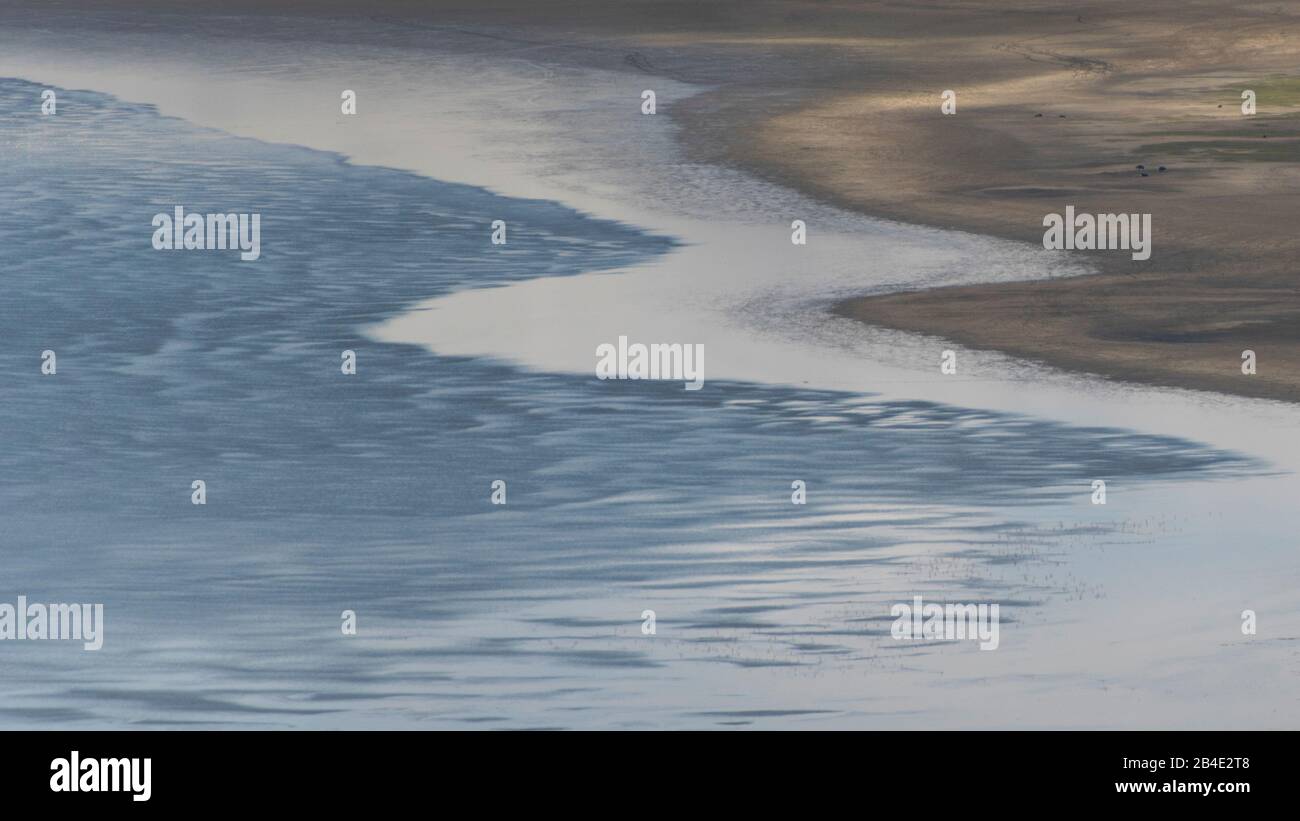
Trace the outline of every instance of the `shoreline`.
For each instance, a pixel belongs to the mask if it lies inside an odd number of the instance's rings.
[[[50,82],[112,89],[132,89],[125,98],[161,101],[162,112],[238,134],[340,153],[352,162],[392,167],[513,196],[552,199],[578,209],[685,239],[671,266],[684,283],[713,278],[722,259],[732,274],[709,284],[705,293],[719,303],[673,319],[672,333],[693,340],[717,340],[723,348],[710,347],[710,377],[852,391],[1127,428],[1158,427],[1163,432],[1263,456],[1278,457],[1277,448],[1251,430],[1224,429],[1220,421],[1234,411],[1287,421],[1292,406],[1222,395],[1109,381],[1088,371],[1055,370],[976,348],[962,353],[966,377],[953,383],[935,368],[945,329],[890,330],[890,322],[862,323],[835,313],[833,306],[866,289],[889,293],[859,301],[884,303],[962,289],[985,293],[1004,288],[1040,289],[1040,270],[1026,266],[1028,245],[914,224],[894,225],[804,198],[792,188],[766,188],[739,223],[720,210],[708,212],[730,234],[703,233],[692,186],[677,196],[685,210],[647,209],[646,199],[627,187],[594,185],[589,175],[568,189],[524,158],[492,148],[484,138],[512,119],[477,119],[460,110],[439,111],[440,95],[404,94],[445,67],[420,48],[428,33],[391,51],[382,73],[366,72],[371,88],[394,87],[377,109],[374,95],[363,97],[368,112],[355,133],[330,112],[341,80],[322,69],[346,76],[376,43],[366,39],[340,52],[313,35],[300,82],[244,71],[240,105],[217,111],[185,92],[206,70],[179,58],[186,46],[212,37],[228,43],[230,34],[203,29],[178,37],[172,48],[150,52],[137,69],[121,71],[100,57],[81,57],[62,44],[58,49],[30,49]],[[635,282],[646,298],[657,298],[663,270],[653,267],[613,278],[600,274],[445,298],[447,327],[427,320],[401,340],[453,355],[486,356],[538,371],[589,372],[593,345],[622,333],[639,334],[644,322],[664,318],[664,306],[628,314],[626,289]],[[619,71],[616,93],[636,96],[645,83],[626,69],[624,40],[593,50],[588,40],[495,29],[468,32],[458,27],[478,12],[446,25],[459,50],[467,36],[476,57],[483,41],[500,44],[502,59],[518,60],[520,48],[551,85],[550,74],[576,64],[602,63],[595,71]],[[687,156],[662,193],[690,180],[700,142],[683,138],[690,120],[716,104],[717,89],[696,87],[662,109],[669,131],[651,130]],[[891,273],[913,266],[912,249],[932,254],[935,236],[948,246],[951,271],[899,281]],[[778,221],[792,209],[818,208],[814,243],[791,251],[787,224]],[[718,338],[717,310],[740,304],[752,327],[738,337]],[[501,342],[499,318],[512,313],[530,325],[512,324],[512,333],[533,343],[526,347]],[[1019,268],[971,273],[965,258],[988,260],[990,254]],[[234,57],[261,63],[269,46],[255,38]],[[558,158],[568,173],[576,157],[585,165],[594,159],[581,146]],[[695,69],[717,81],[737,67],[725,59],[722,65]],[[721,369],[732,342],[743,342],[724,378],[712,376]],[[502,135],[501,144],[526,138],[531,123]],[[762,261],[761,282],[741,267],[746,259]],[[214,63],[205,69],[234,78],[239,70]],[[282,17],[263,37],[275,40],[290,18]],[[145,40],[127,33],[120,42],[139,51]],[[450,152],[427,151],[429,140],[447,140]],[[559,137],[566,122],[547,119],[545,127]],[[410,318],[431,317],[427,305],[413,305]],[[1079,404],[1079,397],[1102,394],[1106,402]],[[411,128],[432,133],[431,139],[409,139]],[[184,21],[174,15],[157,22],[161,28]],[[540,49],[549,49],[548,63],[534,62]],[[658,51],[645,61],[663,71]],[[558,330],[584,336],[555,341]],[[647,125],[638,115],[629,135]],[[780,268],[799,272],[796,285]],[[1068,255],[1057,254],[1049,262],[1069,263]],[[789,342],[811,343],[792,353]],[[764,81],[783,66],[766,67]],[[1073,273],[1059,282],[1086,281]],[[323,112],[311,102],[331,100]],[[725,171],[726,158],[709,158]],[[750,117],[766,110],[752,105]]]
[[[1097,272],[1077,279],[1042,277],[1034,281],[916,289],[844,299],[831,310],[836,315],[1109,379],[1294,402],[1300,401],[1300,307],[1292,264],[1300,246],[1288,222],[1300,203],[1294,185],[1300,182],[1300,78],[1286,75],[1300,36],[1300,15],[1216,9],[1212,5],[1092,3],[1083,8],[1039,2],[1033,15],[1000,15],[977,4],[932,12],[888,10],[900,39],[872,54],[880,62],[874,74],[810,94],[812,101],[745,112],[722,104],[688,122],[687,139],[716,143],[708,158],[747,168],[762,177],[858,213],[1013,240],[1041,249],[1043,216],[1073,206],[1081,213],[1151,213],[1155,225],[1153,258],[1135,263],[1126,252],[1075,252],[1069,256]],[[752,128],[752,139],[719,141],[706,120],[722,113]],[[1239,90],[1256,88],[1257,114],[1242,116]],[[957,112],[947,117],[940,110],[940,90],[957,92]],[[929,15],[946,23],[933,33],[904,25]],[[1244,350],[1256,352],[1259,372],[1246,376],[1240,369]],[[1065,252],[1040,251],[1045,266]],[[848,51],[852,43],[840,41],[826,47]],[[867,7],[867,20],[884,12]]]
[[[990,2],[914,8],[882,3],[809,5],[778,0],[755,4],[718,0],[668,14],[652,1],[605,4],[584,0],[545,5],[499,0],[486,6],[446,0],[431,5],[381,0],[373,20],[414,29],[468,32],[483,48],[535,52],[541,66],[556,52],[575,64],[691,84],[704,90],[662,111],[679,126],[682,149],[691,160],[739,169],[829,205],[869,216],[1041,245],[1043,216],[1071,205],[1086,213],[1152,213],[1154,226],[1153,259],[1137,263],[1106,252],[1073,253],[1071,262],[1097,270],[1086,282],[987,283],[839,300],[831,314],[1110,379],[1284,401],[1300,400],[1300,304],[1290,263],[1300,252],[1289,217],[1300,202],[1300,75],[1288,74],[1300,53],[1300,10],[1225,8],[1211,1],[1157,0],[1139,7],[1116,0],[1096,0],[1082,6],[1057,0],[1032,0],[1009,13]],[[230,11],[324,21],[351,8],[341,0],[232,1]],[[1240,87],[1256,86],[1258,113],[1240,117]],[[159,0],[117,0],[121,9],[168,10]],[[1257,352],[1259,372],[1246,378],[1239,370],[1244,349]],[[940,113],[940,91],[957,91],[957,114]],[[1138,177],[1137,164],[1168,165],[1169,173]],[[488,30],[508,19],[517,33]]]
[[[1171,669],[1199,685],[1210,683],[1203,670],[1221,669],[1226,663],[1255,665],[1272,671],[1281,652],[1274,646],[1260,650],[1242,643],[1224,647],[1217,637],[1218,617],[1211,615],[1203,600],[1189,601],[1183,591],[1197,588],[1218,573],[1222,577],[1223,566],[1239,561],[1237,556],[1227,557],[1216,550],[1214,526],[1223,526],[1204,517],[1194,520],[1203,534],[1198,541],[1194,532],[1188,540],[1196,551],[1202,551],[1206,563],[1188,562],[1189,547],[1183,538],[1165,538],[1159,545],[1125,553],[1122,561],[1119,550],[1112,550],[1109,558],[1099,556],[1107,545],[1096,545],[1093,551],[1080,550],[1077,545],[1061,545],[1062,551],[1069,547],[1072,561],[1085,568],[1086,578],[1096,585],[1106,584],[1114,596],[1103,602],[1100,597],[1060,602],[1051,622],[1027,621],[1016,632],[1017,643],[1008,640],[1005,653],[997,657],[997,664],[985,656],[953,653],[934,654],[918,661],[932,672],[942,672],[941,686],[924,687],[925,678],[908,673],[891,678],[888,683],[907,695],[913,707],[949,704],[951,683],[965,678],[986,683],[991,679],[1011,682],[995,699],[982,700],[977,710],[937,712],[945,707],[932,707],[937,711],[923,719],[913,719],[906,712],[895,715],[866,716],[858,719],[866,724],[898,726],[919,721],[928,726],[985,726],[1013,715],[1020,723],[1035,726],[1059,724],[1060,704],[1067,700],[1075,708],[1073,722],[1129,727],[1132,701],[1118,701],[1111,693],[1117,684],[1138,688],[1141,693],[1169,692],[1165,682],[1153,679],[1145,672],[1154,657],[1160,670],[1167,672]],[[604,316],[600,309],[629,301],[629,290],[640,286],[647,297],[661,287],[653,270],[632,275],[605,276],[606,286],[612,293],[603,295],[591,289],[599,275],[537,281],[508,288],[482,289],[460,292],[463,299],[484,299],[480,313],[468,313],[467,327],[455,331],[469,333],[474,318],[504,317],[505,322],[532,320],[536,328],[554,335],[554,323],[535,315],[549,309],[571,309],[575,304],[600,316],[601,321],[623,323],[625,316]],[[1166,493],[1174,493],[1158,478],[1142,482],[1146,487],[1134,488],[1131,495],[1118,482],[1111,509],[1095,509],[1086,501],[1087,493],[1079,493],[1079,509],[1065,515],[1082,518],[1099,516],[1144,517],[1165,509],[1203,511],[1222,504],[1220,486],[1210,479],[1176,487],[1180,506],[1170,503]],[[1148,724],[1183,726],[1190,722],[1200,725],[1257,724],[1264,726],[1277,722],[1277,705],[1290,705],[1268,691],[1252,699],[1226,701],[1210,720],[1204,717],[1202,693],[1190,688],[1141,713]],[[693,257],[694,262],[684,262],[686,254],[674,256],[674,265],[688,269],[676,274],[686,280],[693,274],[707,273],[707,266],[739,259],[731,253],[750,245],[755,253],[774,255],[791,253],[787,229],[778,222],[772,239],[771,225],[761,226],[732,238],[716,238],[720,249],[714,259]],[[1235,599],[1249,592],[1253,603],[1266,592],[1284,603],[1288,600],[1275,564],[1268,564],[1271,574],[1242,579],[1240,574],[1232,576],[1233,583],[1214,588],[1220,603],[1236,606]],[[1170,404],[1185,417],[1190,414],[1183,399],[1171,401],[1161,392],[1134,390],[1125,394],[1124,411],[1149,410],[1149,417],[1157,417],[1161,433],[1192,424],[1186,418],[1162,419],[1159,412]],[[981,386],[973,383],[955,389],[936,376],[925,385],[909,383],[902,390],[909,396],[931,398],[962,406],[966,398],[978,399]],[[1198,574],[1184,583],[1153,591],[1155,596],[1167,595],[1167,607],[1151,607],[1152,592],[1145,583],[1136,591],[1125,586],[1131,580],[1160,573],[1168,575],[1190,565]],[[817,683],[804,678],[798,701],[861,704],[861,693],[855,688],[861,677],[849,680],[846,693],[838,693],[829,685],[820,690]],[[1289,493],[1289,482],[1259,476],[1248,483],[1232,484],[1246,491],[1258,488],[1263,496],[1258,499],[1247,494],[1241,504],[1226,506],[1249,512],[1251,504],[1264,504]],[[333,105],[337,94],[333,78],[308,80],[310,73],[303,69],[304,79],[297,87],[297,105],[309,111],[300,98],[319,94]],[[774,292],[756,292],[743,294],[753,302],[754,314],[765,316],[775,325],[782,325],[791,315],[772,312],[789,307],[772,298]],[[1039,408],[1056,400],[1064,406],[1084,391],[1076,384],[1070,391],[1054,391],[1050,385],[1026,398],[1021,408]],[[807,361],[796,358],[794,366],[780,360],[781,344],[776,344],[754,357],[760,372],[783,368],[793,370]],[[837,566],[835,575],[849,586],[827,588],[837,596],[862,596],[861,583]],[[743,681],[751,693],[770,682],[782,692],[790,679],[764,678],[746,673]],[[291,95],[277,97],[273,88],[252,84],[238,89],[242,92],[271,94],[261,105],[272,108],[282,100],[296,99]],[[950,455],[921,448],[915,457],[966,468],[968,464]],[[1266,541],[1267,551],[1246,556],[1262,567],[1274,552],[1284,555],[1282,539]],[[1055,676],[1072,683],[1065,685],[1031,687],[1019,686],[1019,682],[1035,677]],[[955,537],[949,524],[921,543],[928,551]],[[388,154],[393,162],[424,162],[429,166],[450,161],[424,158],[412,153]],[[816,619],[800,616],[805,623],[839,625],[846,616],[841,612],[825,616],[816,612]],[[1096,398],[1084,410],[1115,415],[1090,419],[1109,421],[1123,414],[1104,407],[1107,403]],[[328,117],[319,122],[304,119],[291,124],[300,132],[329,127]],[[351,163],[372,165],[377,149],[372,145],[365,154],[349,153]],[[731,280],[723,280],[717,287],[719,294],[735,301],[738,297]],[[567,604],[537,615],[572,619],[571,606]],[[899,244],[916,233],[910,230],[893,233],[881,232],[880,237]],[[799,279],[791,290],[805,296],[814,286],[811,276]],[[836,241],[822,227],[819,240],[810,250],[823,254],[823,247]],[[596,617],[623,607],[621,602],[600,603],[603,609],[592,606],[591,611]],[[275,116],[256,121],[273,136],[281,125]],[[969,247],[974,254],[994,245],[974,236]],[[861,504],[864,493],[843,501],[855,506],[851,514],[862,517]],[[1228,418],[1229,414],[1221,409],[1196,416],[1196,420]],[[511,344],[526,343],[533,326],[525,325]],[[487,187],[511,176],[506,172],[475,183]],[[872,246],[861,237],[854,237],[858,241],[849,244],[855,254]],[[1004,400],[1018,400],[1005,386],[992,393]],[[1025,451],[1031,463],[1047,460],[1032,447]],[[1152,426],[1147,414],[1133,422],[1134,429]],[[918,549],[915,554],[903,553],[911,563],[929,554]],[[462,167],[459,172],[467,177],[478,172],[479,167]],[[1157,631],[1150,622],[1152,610],[1163,622]],[[798,412],[793,409],[776,419],[784,424]],[[752,594],[762,598],[771,598],[770,587]],[[1199,504],[1181,502],[1187,494],[1195,494]],[[490,334],[502,325],[485,324],[482,329]],[[529,300],[533,293],[548,295],[550,300]],[[173,87],[184,88],[183,78],[172,78]],[[1144,625],[1137,638],[1132,635],[1133,624]],[[771,697],[774,702],[789,703],[789,696]],[[697,333],[694,327],[682,326],[683,335]],[[878,514],[886,518],[897,515],[895,511],[882,511]],[[1174,634],[1179,640],[1172,645],[1163,638]],[[1275,416],[1292,419],[1294,414],[1279,412]],[[381,121],[381,131],[395,121]],[[370,97],[363,97],[363,105],[372,105]],[[1263,713],[1264,707],[1273,707],[1272,715]],[[464,337],[469,345],[479,344],[470,337]],[[776,429],[768,429],[766,437],[780,432]],[[925,572],[937,574],[937,568],[924,568]],[[819,679],[840,681],[828,674]],[[392,71],[390,76],[401,77],[402,71]],[[1251,436],[1252,430],[1233,435]],[[955,426],[944,426],[944,430],[954,432]],[[1135,561],[1142,572],[1133,572]],[[304,145],[300,139],[285,141]],[[830,516],[836,516],[837,510],[831,507]],[[625,208],[614,215],[627,215]],[[846,360],[833,360],[838,367]],[[443,175],[420,171],[444,179]],[[614,301],[601,302],[606,295]],[[692,704],[709,703],[696,699]],[[1232,608],[1217,608],[1225,613]],[[517,311],[502,310],[516,306]],[[594,323],[588,330],[598,330]],[[827,330],[838,332],[838,326]]]
[[[1042,250],[1044,272],[1035,281],[916,288],[839,300],[829,313],[879,327],[924,335],[1106,379],[1291,402],[1300,402],[1300,298],[1291,261],[1300,255],[1300,239],[1290,224],[1300,196],[1300,75],[1289,74],[1300,52],[1300,10],[1160,0],[1138,6],[1114,0],[1075,4],[1057,0],[1032,0],[1009,13],[990,1],[913,7],[877,2],[855,5],[718,0],[667,13],[652,1],[569,0],[544,7],[518,0],[497,0],[488,7],[449,0],[430,4],[378,0],[373,22],[467,34],[482,51],[535,54],[539,67],[557,53],[572,64],[686,83],[705,89],[676,105],[660,101],[689,160],[747,172],[828,205],[872,217],[1041,245],[1042,217],[1072,204],[1081,213],[1152,213],[1155,251],[1148,262],[1131,262],[1123,252],[1075,252],[1068,261],[1097,271],[1079,282],[1052,278],[1046,269],[1062,261]],[[326,21],[351,10],[343,0],[231,1],[229,11]],[[161,11],[172,7],[158,0],[117,0],[118,9]],[[1257,88],[1258,114],[1240,116],[1240,87]],[[1243,350],[1256,351],[1259,373],[1246,377],[1239,369]],[[940,113],[940,92],[957,91],[957,114]],[[1138,164],[1169,165],[1169,173],[1139,177]],[[986,259],[971,259],[975,280]]]

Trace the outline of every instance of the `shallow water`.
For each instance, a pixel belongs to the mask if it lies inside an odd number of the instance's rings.
[[[109,635],[97,654],[61,642],[1,642],[0,723],[9,726],[605,727],[794,726],[1296,726],[1295,629],[1290,413],[1245,402],[1256,423],[1220,431],[1215,401],[1077,381],[1026,367],[1007,382],[1007,360],[961,351],[964,377],[955,387],[930,372],[936,341],[867,332],[823,313],[836,294],[973,277],[1035,275],[1036,259],[1011,244],[876,223],[824,210],[731,172],[679,164],[634,184],[608,158],[630,144],[656,163],[672,148],[672,126],[634,143],[626,131],[564,127],[609,119],[614,96],[587,73],[545,67],[526,80],[504,67],[457,72],[439,88],[432,167],[539,199],[517,199],[362,162],[432,169],[384,126],[340,138],[286,100],[311,51],[280,64],[243,60],[263,96],[241,115],[184,111],[275,140],[341,140],[354,158],[227,135],[97,93],[62,91],[57,118],[34,117],[41,84],[0,82],[4,267],[0,514],[4,524],[4,599],[103,601]],[[694,394],[677,383],[599,382],[589,372],[596,340],[708,333],[708,386]],[[912,598],[1002,603],[1002,649],[891,640],[889,605]],[[264,256],[151,250],[149,218],[178,204],[197,211],[260,211]],[[540,105],[503,132],[482,114],[578,84],[587,104],[557,124]],[[815,256],[787,264],[789,212],[814,214]],[[1256,643],[1235,630],[1243,607],[1268,614]],[[392,77],[425,55],[401,55],[367,70]],[[59,375],[39,376],[39,351],[58,350]],[[509,246],[488,244],[489,222],[509,221]],[[359,636],[339,635],[341,610],[358,611]],[[1089,504],[1093,478],[1108,480],[1109,504]],[[509,504],[489,504],[491,480],[508,481]],[[208,505],[189,504],[192,479],[208,481]],[[358,351],[358,375],[338,372],[342,349]],[[792,480],[808,482],[809,505],[790,504]],[[657,634],[641,635],[642,610],[656,610]],[[421,103],[396,86],[408,120]],[[564,150],[530,137],[562,133]]]
[[[58,118],[19,117],[41,87],[8,79],[0,87],[4,148],[5,252],[3,454],[6,588],[35,600],[104,602],[106,648],[92,655],[71,646],[6,643],[5,723],[340,725],[491,721],[516,726],[688,725],[726,716],[715,682],[756,666],[798,669],[880,664],[888,601],[913,591],[911,559],[969,564],[970,579],[930,582],[933,596],[980,588],[1015,613],[1061,591],[1046,579],[1010,585],[997,568],[1034,562],[1069,538],[1126,538],[1106,523],[1053,532],[1039,514],[1079,491],[1060,476],[1110,476],[1112,482],[1257,470],[1243,458],[1180,441],[913,402],[727,383],[689,394],[678,385],[545,375],[368,340],[357,329],[436,294],[622,264],[668,251],[671,242],[543,202],[513,200],[396,171],[353,166],[325,153],[222,136],[95,93],[61,92]],[[149,219],[179,202],[189,209],[261,212],[263,259],[242,263],[233,252],[153,251]],[[484,225],[501,216],[513,225],[509,254],[488,245]],[[740,714],[784,715],[780,696],[755,697]],[[355,639],[339,635],[338,612],[356,609],[363,630]],[[817,505],[791,506],[789,481],[806,480]],[[639,636],[642,609],[657,609],[660,635]],[[40,376],[38,351],[57,350],[59,374]],[[509,505],[489,505],[489,483],[507,480]],[[340,350],[358,351],[358,375],[339,373]],[[655,703],[664,677],[676,682],[678,704]],[[207,481],[208,505],[190,505],[190,481]]]

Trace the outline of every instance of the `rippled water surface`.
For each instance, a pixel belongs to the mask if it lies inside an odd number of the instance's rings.
[[[230,137],[94,92],[60,90],[58,117],[30,116],[42,85],[0,79],[0,334],[0,438],[1,599],[104,602],[108,635],[97,654],[63,642],[1,643],[0,723],[9,726],[609,727],[632,726],[875,726],[914,712],[889,696],[907,688],[909,666],[951,648],[889,640],[889,604],[913,596],[1002,602],[1004,637],[1055,602],[1102,595],[1057,560],[1074,550],[1128,549],[1179,531],[1178,516],[1108,518],[1079,501],[1093,476],[1122,488],[1168,488],[1262,474],[1262,463],[1177,438],[849,393],[712,381],[697,394],[676,383],[616,382],[520,370],[488,359],[438,356],[419,346],[378,343],[362,331],[432,297],[535,279],[626,267],[671,254],[676,241],[540,200],[518,200],[302,148]],[[263,258],[241,263],[236,252],[153,251],[151,217],[179,205],[196,212],[260,212]],[[489,245],[489,223],[508,220],[509,246]],[[789,503],[794,479],[806,481],[813,504]],[[358,613],[359,635],[341,636],[339,613]],[[508,505],[488,503],[494,479],[508,481]],[[43,349],[58,352],[57,376],[39,374]],[[357,351],[357,375],[340,373],[342,350]],[[207,482],[207,505],[190,504],[192,480]],[[656,636],[641,635],[642,610],[657,611]]]

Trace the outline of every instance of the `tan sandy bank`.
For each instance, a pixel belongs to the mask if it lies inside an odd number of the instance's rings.
[[[931,34],[917,34],[915,48],[883,51],[880,75],[759,123],[754,139],[732,149],[737,159],[844,206],[914,222],[983,232],[1042,245],[1044,216],[1074,206],[1079,212],[1151,214],[1154,227],[1152,257],[1139,263],[1122,251],[1042,251],[1079,254],[1103,273],[1077,280],[955,288],[857,299],[841,305],[837,312],[879,325],[942,336],[972,347],[994,349],[1068,368],[1138,381],[1292,400],[1300,399],[1300,297],[1296,274],[1300,177],[1300,76],[1293,73],[1300,44],[1300,9],[1157,3],[1059,7],[1043,4],[1043,14],[1005,15],[1003,31],[988,35],[980,25],[965,34],[961,19],[991,14],[969,5],[953,8]],[[943,115],[940,94],[948,88],[956,91],[956,114]],[[1256,352],[1257,373],[1242,374],[1244,350]],[[1242,92],[1254,92],[1255,114],[1243,114]]]

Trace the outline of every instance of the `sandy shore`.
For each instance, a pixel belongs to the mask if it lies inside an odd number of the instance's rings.
[[[967,3],[912,8],[872,3],[851,16],[838,6],[808,11],[798,22],[805,31],[771,35],[763,45],[808,73],[821,66],[825,76],[792,76],[785,93],[755,89],[761,104],[725,88],[697,102],[717,105],[686,119],[688,136],[715,160],[728,161],[845,207],[916,223],[967,230],[1041,244],[1043,216],[1071,205],[1085,213],[1151,213],[1155,229],[1152,259],[1138,263],[1122,252],[1075,252],[1099,272],[1084,279],[939,289],[864,298],[843,303],[838,311],[871,323],[934,335],[1063,367],[1142,382],[1291,400],[1300,399],[1300,347],[1295,329],[1300,307],[1294,285],[1297,236],[1290,226],[1297,206],[1297,109],[1300,79],[1293,75],[1300,15],[1275,5],[1227,6],[1215,3],[1044,3],[1003,10],[1009,4]],[[957,91],[957,114],[943,116],[939,97],[945,88]],[[1241,353],[1254,349],[1260,362],[1257,375],[1241,374]],[[1243,117],[1241,91],[1256,91],[1257,114]]]
[[[1276,12],[1156,3],[1133,6],[1106,4],[1079,17],[1044,3],[1044,15],[1012,15],[994,35],[960,24],[923,51],[946,54],[951,62],[938,72],[913,55],[898,59],[898,80],[855,91],[776,117],[742,153],[838,203],[911,221],[964,229],[1040,243],[1043,216],[1072,204],[1081,213],[1152,213],[1155,251],[1147,262],[1132,261],[1124,252],[1076,252],[1098,267],[1100,275],[1076,280],[954,288],[883,296],[846,302],[838,310],[868,322],[943,336],[972,347],[995,349],[1050,364],[1143,382],[1294,400],[1300,397],[1300,346],[1296,345],[1295,232],[1287,226],[1296,210],[1296,95],[1300,81],[1284,74],[1294,64],[1296,19]],[[958,90],[958,114],[947,118],[938,111],[937,88]],[[1256,91],[1258,114],[1242,116],[1240,94],[1246,87]],[[1261,365],[1255,376],[1241,374],[1241,353],[1254,349]]]
[[[1148,383],[1290,400],[1300,399],[1300,293],[1292,286],[1298,238],[1290,225],[1297,203],[1300,77],[1291,76],[1300,42],[1300,10],[1273,3],[1159,2],[961,2],[948,4],[749,2],[442,2],[377,1],[371,19],[417,27],[511,26],[530,34],[503,45],[546,59],[549,50],[605,67],[713,87],[664,112],[682,126],[681,138],[692,159],[734,166],[839,206],[914,223],[971,231],[1040,245],[1043,216],[1072,205],[1079,211],[1151,213],[1155,248],[1150,260],[1135,263],[1123,252],[1072,252],[1098,274],[1080,279],[943,288],[850,300],[836,311],[878,325],[929,334],[1066,368]],[[242,13],[340,15],[340,42],[354,4],[335,0],[276,2],[233,1],[225,10]],[[158,9],[162,28],[174,7],[154,0],[118,0],[121,7]],[[946,88],[957,92],[957,114],[943,116],[939,96]],[[1241,352],[1249,348],[1258,355],[1258,374],[1241,374]],[[1240,93],[1256,90],[1258,113],[1242,115]],[[1170,170],[1141,177],[1138,163]],[[484,48],[502,48],[485,33]]]

